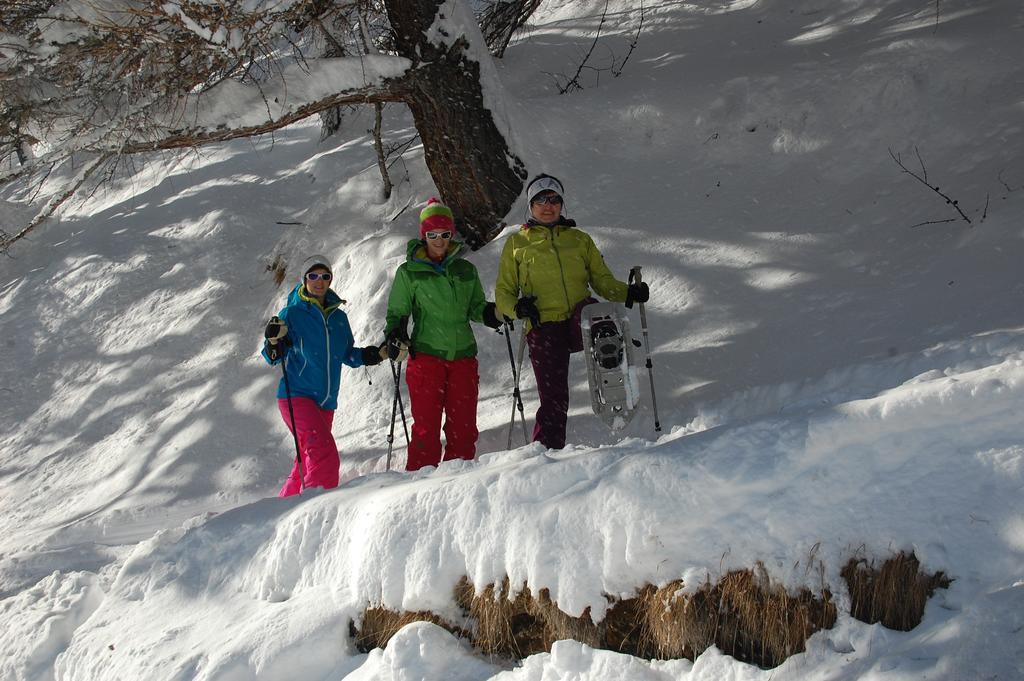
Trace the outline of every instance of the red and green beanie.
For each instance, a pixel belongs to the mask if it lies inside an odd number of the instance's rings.
[[[436,198],[431,197],[428,201],[426,206],[420,213],[420,235],[423,239],[428,231],[454,231],[454,218],[452,210]]]

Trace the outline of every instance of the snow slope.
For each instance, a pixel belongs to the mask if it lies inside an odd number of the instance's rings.
[[[0,264],[0,311],[7,340],[0,370],[0,597],[0,679],[438,679],[1010,679],[1024,677],[1024,384],[1024,229],[1024,9],[1010,2],[941,2],[850,0],[835,2],[645,3],[643,33],[621,76],[585,71],[584,90],[560,97],[555,86],[588,50],[605,2],[548,3],[497,67],[517,145],[531,171],[556,173],[566,184],[569,213],[594,236],[615,273],[641,263],[653,290],[648,309],[663,435],[654,438],[652,413],[644,411],[624,434],[610,434],[590,412],[580,359],[570,413],[571,447],[547,454],[533,445],[504,452],[511,383],[504,340],[482,328],[479,460],[412,474],[383,471],[391,392],[386,367],[345,372],[337,429],[345,485],[285,502],[273,498],[294,452],[272,402],[278,374],[257,357],[262,325],[280,306],[304,253],[330,253],[358,343],[378,342],[389,282],[432,186],[417,149],[392,169],[402,181],[390,201],[382,201],[364,113],[351,116],[343,135],[319,145],[315,124],[295,126],[270,139],[212,147],[184,160],[154,157],[37,231]],[[814,581],[808,562],[819,561],[840,605],[840,622],[772,673],[709,651],[695,661],[649,662],[565,641],[517,666],[478,657],[433,624],[409,625],[382,651],[359,655],[348,638],[348,622],[370,603],[456,616],[450,590],[463,574],[480,587],[503,577],[547,589],[565,612],[604,611],[605,597],[681,578],[691,585],[761,560],[773,578],[793,587]],[[905,634],[849,618],[838,569],[862,547],[876,555],[912,548],[928,569],[947,571],[956,581],[933,599],[920,628]],[[638,6],[610,2],[595,65],[621,59],[640,18]],[[890,150],[955,198],[972,223],[895,165]],[[27,198],[7,189],[0,197],[5,229],[30,215]],[[472,256],[490,291],[500,239]],[[391,107],[386,128],[396,142],[413,134],[407,113]],[[284,286],[273,282],[273,263],[290,265]],[[537,403],[527,371],[527,411]]]

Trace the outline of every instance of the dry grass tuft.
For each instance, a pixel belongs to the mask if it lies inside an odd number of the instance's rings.
[[[771,584],[763,567],[759,564],[756,569],[729,572],[715,585],[707,582],[691,594],[679,593],[683,582],[673,582],[659,589],[648,588],[644,597],[644,630],[656,657],[664,659],[684,657],[693,659],[712,645],[740,660],[766,668],[777,666],[791,655],[803,651],[806,639],[817,630],[832,627],[836,619],[836,610],[826,590],[818,598],[805,588],[794,596],[781,586]]]
[[[588,610],[576,617],[561,611],[544,588],[535,597],[525,583],[518,593],[510,597],[510,585],[507,579],[499,585],[488,585],[478,594],[465,578],[456,588],[456,600],[477,624],[476,647],[487,653],[519,658],[549,649],[556,640],[574,639],[590,646],[650,658],[670,659],[685,657],[692,660],[712,644],[739,659],[767,668],[779,665],[790,655],[803,651],[806,638],[816,630],[833,626],[837,613],[826,590],[819,599],[806,590],[792,596],[783,587],[771,585],[762,566],[756,570],[730,572],[715,586],[708,582],[694,593],[681,594],[682,581],[675,581],[659,589],[647,584],[634,599],[611,600],[611,606],[603,622],[595,625]]]
[[[803,652],[806,639],[816,631],[833,627],[838,614],[828,591],[823,591],[819,599],[806,588],[793,595],[780,585],[772,585],[762,565],[758,564],[757,569],[729,572],[709,593],[711,607],[717,606],[718,618],[714,642],[721,649],[736,658],[766,668],[776,667],[792,654]]]
[[[922,619],[926,603],[937,588],[948,588],[952,580],[941,571],[933,574],[924,573],[915,554],[901,552],[887,560],[876,570],[874,562],[862,557],[851,558],[840,572],[847,584],[851,599],[851,616],[870,624],[879,622],[885,627],[902,631],[909,631],[918,625]]]
[[[455,596],[457,602],[477,624],[474,645],[485,653],[520,659],[535,653],[545,651],[543,625],[531,611],[532,595],[525,582],[519,592],[512,597],[510,583],[507,576],[500,586],[488,585],[478,594],[472,584],[464,577],[456,587]]]
[[[661,588],[647,587],[641,593],[641,604],[643,619],[642,637],[652,651],[652,656],[661,659],[687,658],[692,660],[714,642],[718,619],[718,614],[709,597],[712,590],[709,582],[700,590],[690,595],[678,593],[683,586],[683,581],[676,580]]]
[[[554,641],[572,639],[590,646],[647,658],[670,659],[695,658],[712,645],[735,658],[767,669],[780,665],[788,656],[804,651],[806,639],[816,631],[834,627],[837,611],[824,581],[818,595],[805,588],[794,594],[772,582],[760,562],[753,569],[728,572],[715,585],[709,581],[686,593],[679,579],[659,588],[649,584],[641,588],[633,598],[618,599],[608,596],[609,609],[601,623],[595,624],[588,609],[576,617],[561,611],[546,588],[535,595],[525,582],[514,594],[508,578],[479,590],[464,576],[455,588],[454,597],[474,629],[471,633],[428,612],[397,613],[377,606],[365,611],[360,628],[351,627],[360,651],[385,646],[397,630],[414,621],[429,621],[471,641],[484,654],[520,659],[539,652],[550,651]],[[926,576],[915,556],[900,553],[877,569],[862,558],[853,558],[841,572],[850,587],[854,617],[896,629],[908,630],[919,624],[925,603],[937,587],[945,588],[951,581],[941,573]]]
[[[656,590],[654,586],[648,585],[641,589],[636,597],[624,599],[616,599],[606,596],[610,602],[610,606],[602,623],[604,634],[604,643],[603,648],[643,658],[654,658],[659,656],[651,645],[645,622],[645,614],[647,610],[647,600]]]
[[[430,622],[439,626],[459,637],[468,637],[467,633],[460,628],[449,623],[430,612],[423,611],[413,612],[397,612],[381,607],[370,607],[364,611],[360,627],[356,627],[354,623],[349,627],[358,651],[366,653],[375,648],[384,648],[395,633],[405,626],[414,622],[425,621]]]
[[[555,602],[551,600],[549,589],[542,589],[537,599],[533,599],[526,605],[529,611],[543,626],[543,650],[550,650],[554,641],[571,639],[595,648],[603,648],[605,624],[597,625],[592,621],[589,607],[578,617],[573,617],[560,610]]]
[[[279,286],[284,282],[287,270],[286,264],[282,256],[278,254],[271,263],[266,266],[266,270],[272,273],[273,279],[276,285]]]

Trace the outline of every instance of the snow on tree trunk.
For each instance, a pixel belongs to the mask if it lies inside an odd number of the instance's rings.
[[[499,128],[493,111],[485,102],[484,80],[490,81],[489,74],[482,74],[481,58],[490,59],[485,49],[473,49],[484,44],[479,29],[468,10],[456,4],[460,0],[410,2],[406,0],[386,0],[388,15],[394,30],[399,54],[413,61],[412,93],[406,100],[423,143],[426,163],[443,201],[453,209],[460,229],[470,245],[477,248],[488,242],[502,225],[501,221],[520,194],[527,170]],[[487,92],[493,98],[497,93]]]

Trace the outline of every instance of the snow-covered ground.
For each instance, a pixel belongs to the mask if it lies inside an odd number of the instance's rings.
[[[504,450],[512,380],[504,339],[481,327],[480,456],[412,474],[383,471],[392,387],[387,367],[346,371],[336,426],[345,484],[286,501],[273,498],[290,465],[294,447],[273,403],[278,373],[257,357],[263,323],[279,308],[304,253],[329,253],[358,343],[379,342],[389,281],[432,186],[417,149],[392,169],[401,182],[390,201],[383,201],[364,114],[351,116],[342,135],[320,144],[315,124],[293,126],[269,139],[210,147],[182,161],[155,157],[38,229],[0,262],[0,314],[5,338],[0,366],[0,678],[17,680],[204,679],[694,680],[699,679],[1024,679],[1024,205],[1024,8],[1013,2],[873,0],[645,4],[643,33],[620,78],[586,71],[583,91],[559,97],[556,87],[590,45],[605,2],[546,3],[497,67],[516,143],[532,173],[548,171],[565,181],[569,214],[594,236],[616,274],[640,263],[653,291],[648,310],[662,433],[656,437],[649,405],[624,433],[609,433],[590,412],[583,364],[576,358],[568,449],[548,453],[532,445]],[[368,604],[458,617],[451,591],[462,575],[481,587],[504,578],[547,590],[565,613],[603,615],[608,595],[626,598],[645,583],[700,582],[759,561],[780,584],[816,586],[818,564],[839,605],[839,622],[774,671],[759,670],[709,649],[695,661],[651,662],[566,641],[517,663],[481,657],[434,624],[408,625],[381,651],[358,653],[347,631]],[[858,551],[880,558],[912,548],[928,571],[943,570],[956,581],[931,599],[920,627],[906,634],[852,620],[839,568]],[[640,3],[610,2],[595,65],[626,57]],[[889,149],[959,202],[971,223],[894,163]],[[0,214],[6,231],[32,214],[21,196],[5,189]],[[471,256],[491,293],[501,239]],[[386,133],[396,142],[413,134],[408,114],[391,106]],[[274,261],[290,265],[286,285],[273,282]],[[525,372],[527,411],[537,407],[530,372]]]

